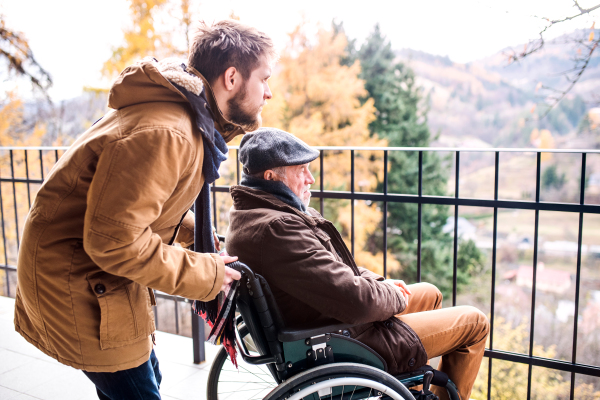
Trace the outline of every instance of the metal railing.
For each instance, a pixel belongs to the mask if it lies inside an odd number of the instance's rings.
[[[324,201],[330,199],[351,201],[351,224],[349,238],[353,255],[355,251],[355,201],[377,202],[382,204],[383,246],[383,272],[387,276],[388,225],[388,205],[396,203],[408,203],[417,205],[417,270],[416,281],[422,281],[422,227],[423,205],[442,205],[454,208],[452,275],[452,305],[457,305],[459,236],[458,230],[459,207],[465,206],[489,209],[493,214],[493,235],[491,251],[490,314],[491,329],[488,349],[484,352],[488,360],[488,398],[491,398],[491,387],[493,376],[492,360],[502,360],[526,365],[528,369],[527,398],[531,397],[533,367],[542,367],[565,372],[571,375],[570,398],[574,399],[576,374],[600,378],[600,366],[577,363],[578,317],[580,310],[583,223],[585,215],[600,214],[600,205],[585,203],[587,156],[600,154],[597,150],[548,150],[499,148],[495,149],[447,148],[314,147],[320,151],[320,158],[312,164],[319,164],[318,182],[320,187],[312,192],[313,197],[319,200],[321,215],[324,210]],[[575,303],[571,361],[539,357],[534,354],[538,261],[539,221],[540,211],[550,211],[570,213],[578,216],[578,227],[575,284]],[[533,267],[528,353],[517,353],[494,348],[494,324],[496,312],[497,259],[498,209],[529,210],[534,212]],[[5,294],[14,297],[14,282],[9,277],[16,269],[14,262],[19,243],[19,228],[22,224],[24,215],[18,208],[18,185],[26,185],[27,205],[31,205],[33,193],[31,186],[41,184],[49,169],[49,157],[55,162],[66,148],[0,148],[0,154],[11,164],[1,166],[0,189],[4,254],[4,263],[0,264],[0,269],[6,271]],[[574,154],[580,157],[579,201],[574,203],[548,202],[540,200],[541,185],[542,157],[546,153],[559,154],[563,153]],[[500,155],[513,153],[531,154],[535,155],[535,186],[532,200],[503,200],[499,198]],[[466,153],[485,153],[493,155],[494,186],[492,199],[460,197],[461,157]],[[453,176],[454,184],[454,196],[433,196],[424,194],[423,169],[424,154],[429,152],[450,153],[454,166]],[[388,183],[390,156],[391,152],[409,152],[416,155],[418,182],[415,194],[390,193]],[[380,192],[360,192],[356,190],[355,174],[356,164],[356,152],[378,153],[383,166]],[[325,162],[330,154],[348,153],[349,190],[327,190]],[[14,234],[9,238],[5,219],[3,194],[5,189],[2,185],[11,185],[14,211]],[[203,359],[203,326],[196,317],[192,322],[195,358]],[[221,180],[212,189],[213,204],[217,204],[217,194],[229,192],[229,186]],[[39,172],[31,176],[29,153],[36,153],[39,160]],[[236,162],[230,173],[234,183],[239,183],[241,176],[240,165]],[[19,160],[26,165],[20,168],[25,175],[15,174],[15,153],[20,153]],[[174,301],[175,310],[185,300],[167,295],[159,295],[163,298]],[[221,224],[217,207],[213,207],[213,218],[216,225]],[[231,147],[237,158],[238,147]]]

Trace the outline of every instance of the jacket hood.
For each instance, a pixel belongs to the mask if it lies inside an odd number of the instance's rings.
[[[240,126],[229,121],[224,117],[217,103],[211,87],[200,73],[191,67],[184,68],[185,64],[181,59],[168,58],[161,61],[151,58],[146,58],[128,67],[123,70],[109,91],[108,100],[108,108],[119,109],[134,105],[151,102],[172,102],[189,103],[184,94],[179,91],[171,82],[178,84],[196,95],[200,95],[204,89],[215,127],[221,134],[227,143],[237,136],[246,132]]]
[[[308,207],[309,215],[291,206],[280,200],[273,195],[267,192],[239,185],[235,185],[230,188],[230,193],[233,200],[233,205],[236,210],[249,210],[259,208],[265,208],[296,215],[306,221],[310,225],[314,227],[317,223],[314,218],[323,218],[313,209]]]

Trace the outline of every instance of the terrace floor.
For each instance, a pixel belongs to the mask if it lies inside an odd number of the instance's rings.
[[[53,400],[90,400],[97,399],[94,386],[80,371],[61,364],[47,356],[23,339],[14,329],[13,319],[14,307],[14,299],[0,296],[0,400],[30,400],[34,399]],[[161,387],[162,398],[166,400],[206,400],[206,383],[211,363],[219,348],[206,343],[206,362],[200,365],[193,364],[192,339],[163,332],[157,332],[155,349],[163,376]]]

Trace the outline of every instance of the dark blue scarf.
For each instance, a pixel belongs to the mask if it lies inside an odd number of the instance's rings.
[[[286,185],[282,181],[277,181],[261,179],[242,174],[242,178],[240,182],[240,185],[249,187],[253,189],[264,191],[271,194],[280,200],[293,207],[303,212],[307,213],[307,208],[297,195]]]
[[[219,170],[221,163],[227,159],[228,147],[222,136],[214,127],[214,122],[206,98],[205,89],[200,95],[196,95],[183,87],[171,82],[188,100],[194,114],[195,122],[203,137],[204,156],[202,170],[205,181],[195,205],[196,234],[194,248],[196,252],[207,253],[215,253],[211,216],[210,185],[220,177]],[[194,301],[194,308],[197,313],[205,313],[207,319],[214,323],[218,312],[216,301],[204,303],[206,302]],[[181,66],[185,71],[185,65]]]

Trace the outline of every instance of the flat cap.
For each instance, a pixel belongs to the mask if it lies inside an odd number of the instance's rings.
[[[245,174],[254,174],[278,167],[306,164],[314,160],[319,156],[319,152],[313,149],[304,142],[288,132],[274,128],[261,128],[256,131],[245,135],[240,143],[239,158],[243,166],[243,170]]]

